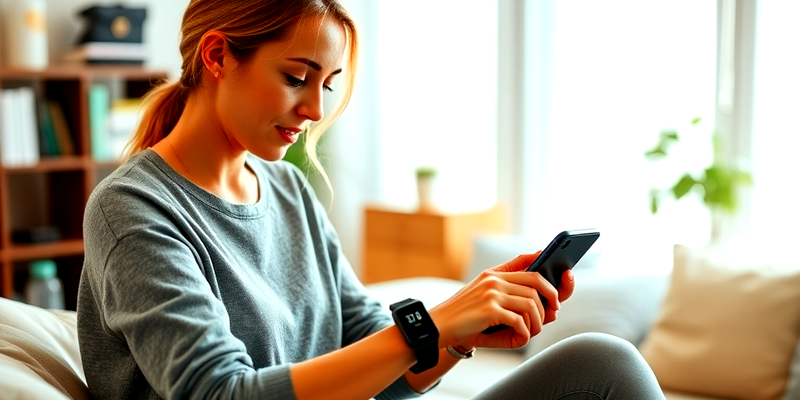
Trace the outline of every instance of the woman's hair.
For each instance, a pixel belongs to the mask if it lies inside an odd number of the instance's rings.
[[[342,96],[332,113],[310,127],[306,133],[305,151],[314,167],[318,170],[330,188],[330,182],[317,157],[316,148],[321,135],[344,110],[352,95],[357,59],[357,38],[355,24],[343,7],[335,0],[191,0],[184,14],[180,47],[182,59],[182,75],[178,81],[162,83],[149,92],[144,99],[143,117],[126,150],[128,156],[154,145],[167,136],[175,126],[183,110],[189,94],[201,87],[204,67],[200,52],[200,42],[205,33],[215,29],[227,37],[230,52],[237,62],[244,64],[250,61],[260,46],[266,43],[287,39],[299,22],[315,17],[326,16],[334,18],[342,23],[347,40],[348,55],[342,86]]]

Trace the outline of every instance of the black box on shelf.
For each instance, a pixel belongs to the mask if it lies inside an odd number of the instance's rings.
[[[12,232],[12,241],[16,243],[25,244],[44,243],[57,241],[61,239],[61,234],[59,228],[52,226],[44,225],[42,226],[34,226],[16,230]]]

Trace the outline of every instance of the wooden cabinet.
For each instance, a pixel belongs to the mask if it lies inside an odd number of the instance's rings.
[[[425,276],[461,279],[471,255],[472,240],[475,235],[482,232],[505,232],[507,228],[506,212],[500,207],[482,211],[457,213],[411,212],[374,207],[366,207],[365,212],[365,222],[362,273],[362,280],[367,283],[409,277]]]
[[[75,309],[78,282],[83,261],[82,223],[84,207],[91,192],[97,183],[117,166],[116,162],[99,162],[92,159],[89,101],[89,94],[93,85],[100,84],[112,85],[116,88],[115,95],[127,98],[139,98],[152,88],[154,84],[167,77],[166,73],[146,70],[135,67],[55,67],[37,71],[21,69],[0,68],[0,90],[27,87],[32,88],[38,102],[47,101],[57,103],[62,110],[74,150],[74,155],[40,157],[38,162],[21,166],[0,165],[0,295],[9,298],[22,291],[27,277],[27,264],[34,259],[53,259],[57,262],[59,276],[64,283],[67,309]],[[36,226],[47,226],[56,228],[60,238],[54,241],[39,243],[23,243],[12,233]]]

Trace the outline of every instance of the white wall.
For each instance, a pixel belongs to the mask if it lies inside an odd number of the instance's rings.
[[[62,54],[73,46],[82,32],[84,19],[78,15],[80,11],[92,5],[113,5],[122,4],[128,7],[143,7],[147,9],[147,17],[144,24],[144,41],[149,51],[148,67],[156,69],[165,69],[175,78],[179,75],[181,61],[178,49],[180,33],[180,25],[183,12],[188,4],[189,0],[139,0],[127,2],[116,0],[46,0],[47,8],[48,51],[51,64],[57,64],[61,58]],[[6,16],[6,11],[11,3],[18,0],[0,0],[0,12],[3,20]],[[6,49],[5,38],[0,37],[0,49]],[[5,51],[0,51],[0,60],[5,61]],[[4,28],[6,22],[0,22]]]

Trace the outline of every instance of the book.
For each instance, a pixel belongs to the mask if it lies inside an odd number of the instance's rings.
[[[89,94],[89,118],[91,155],[95,161],[111,161],[113,158],[109,151],[107,123],[110,106],[110,92],[107,86],[100,84],[95,84],[90,87]]]
[[[16,137],[12,134],[16,129],[16,120],[13,116],[14,109],[13,104],[13,96],[10,90],[0,90],[0,160],[4,166],[8,166],[13,165],[16,161],[17,154],[15,153],[16,147],[15,143]]]
[[[55,101],[46,101],[47,107],[48,108],[58,146],[61,155],[75,155],[75,147],[73,143],[72,136],[69,125],[65,116],[64,111],[60,104]]]
[[[36,111],[36,95],[34,89],[28,86],[17,88],[19,105],[18,103],[19,116],[21,123],[19,134],[21,135],[22,143],[21,150],[23,154],[22,164],[27,165],[32,165],[38,163],[40,158],[39,132],[38,121]]]
[[[66,63],[110,64],[135,64],[142,65],[147,57],[147,50],[143,43],[111,42],[87,42],[79,45],[63,55],[62,61]]]
[[[124,152],[126,146],[132,137],[141,119],[141,99],[133,99],[124,98],[112,100],[107,122],[107,128],[109,153],[113,159],[120,159]]]
[[[51,115],[46,101],[40,101],[38,104],[38,116],[40,139],[40,155],[50,157],[59,156],[61,153],[55,132]]]
[[[2,163],[6,166],[20,166],[36,164],[39,160],[39,141],[38,122],[36,114],[36,106],[35,93],[33,87],[19,87],[19,88],[0,90],[0,108],[2,108],[2,153]]]

